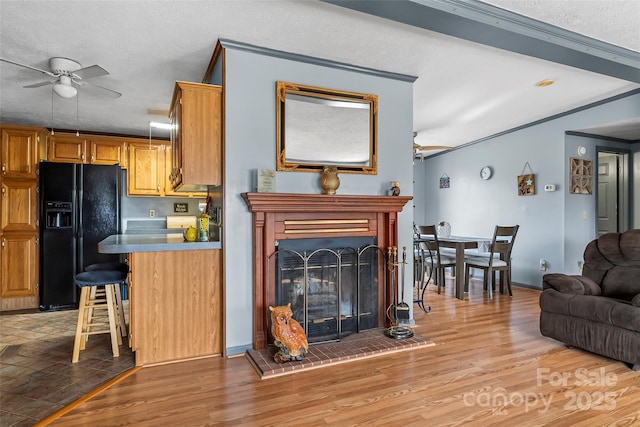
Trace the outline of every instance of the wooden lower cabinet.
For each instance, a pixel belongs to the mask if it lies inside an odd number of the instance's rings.
[[[153,252],[138,252],[129,254],[129,263],[131,271],[130,289],[130,327],[132,348],[135,352],[136,365],[147,365],[221,355],[223,351],[222,326],[222,295],[221,250],[212,249],[208,250],[196,250]]]
[[[39,241],[37,233],[21,232],[11,232],[0,235],[1,245],[1,269],[0,273],[2,284],[0,294],[0,310],[12,310],[38,307],[39,302],[38,287],[39,280],[38,257],[38,247]]]

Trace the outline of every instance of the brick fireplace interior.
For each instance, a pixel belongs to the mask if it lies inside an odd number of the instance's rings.
[[[323,249],[325,267],[315,267],[309,277],[313,281],[316,300],[337,300],[338,292],[331,286],[337,272],[332,254],[324,249],[341,249],[348,252],[370,245],[386,248],[397,245],[397,214],[412,197],[408,196],[325,195],[278,193],[242,193],[243,197],[253,215],[254,312],[253,317],[253,348],[257,350],[266,347],[270,340],[268,306],[295,302],[296,286],[295,282],[300,280],[300,269],[295,267],[278,268],[278,253],[290,252],[284,248],[308,255],[316,249]],[[336,334],[336,330],[346,328],[342,333],[353,333],[353,322],[360,318],[360,326],[354,327],[367,329],[389,326],[385,313],[385,305],[392,297],[391,281],[384,277],[389,274],[383,260],[385,256],[373,256],[375,261],[363,259],[363,263],[373,265],[374,269],[369,278],[359,281],[366,284],[364,291],[370,297],[376,297],[374,302],[359,300],[360,311],[352,309],[354,305],[353,292],[360,292],[353,287],[340,292],[341,304],[327,304],[332,313],[316,313],[318,318],[308,319],[319,329],[317,341],[322,341]],[[346,255],[339,260],[352,265],[354,260]],[[277,281],[287,283],[284,289],[278,289]],[[300,308],[292,306],[299,312],[293,316],[300,321]],[[337,317],[343,320],[340,327],[334,324]],[[340,274],[356,274],[344,268]],[[324,289],[316,285],[322,282],[326,285]],[[311,294],[307,295],[307,306]]]

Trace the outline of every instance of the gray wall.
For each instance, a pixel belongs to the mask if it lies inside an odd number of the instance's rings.
[[[556,270],[572,274],[580,274],[578,262],[583,260],[583,253],[587,243],[597,237],[596,227],[597,217],[596,195],[597,191],[597,172],[596,168],[597,160],[597,152],[596,147],[605,147],[617,149],[630,150],[633,144],[613,141],[600,138],[572,135],[567,135],[565,139],[565,155],[566,161],[565,180],[567,184],[570,179],[569,158],[578,158],[578,147],[583,146],[587,148],[587,152],[582,158],[592,161],[594,170],[593,193],[588,195],[570,193],[565,183],[563,191],[565,208],[564,257],[564,265]],[[629,228],[640,227],[640,223],[631,221]],[[640,180],[640,175],[633,175],[635,181]],[[640,188],[640,184],[635,186],[636,191]],[[584,212],[587,212],[587,219],[584,218]],[[640,142],[634,145],[640,146]]]
[[[565,131],[575,131],[612,122],[640,116],[640,95],[637,94],[500,136],[415,163],[414,168],[415,194],[415,222],[427,224],[445,220],[451,224],[453,235],[491,236],[495,225],[517,224],[521,226],[513,252],[513,281],[540,288],[542,275],[548,272],[560,272],[577,273],[577,260],[581,259],[585,245],[595,234],[595,196],[568,194],[569,157],[577,157],[577,145],[588,146],[587,157],[595,160],[595,145],[605,145],[604,141],[565,135]],[[521,174],[527,161],[535,174],[536,187],[534,196],[517,196],[517,176]],[[636,152],[634,156],[635,173],[632,177],[637,192],[640,187],[638,143],[621,145]],[[494,169],[494,176],[488,181],[480,179],[479,171],[486,164]],[[438,189],[439,178],[446,173],[451,179],[451,189]],[[548,266],[547,272],[539,271],[539,259],[546,259]],[[556,192],[544,192],[544,184],[556,184]],[[635,212],[635,227],[639,226],[637,208]],[[583,210],[589,211],[587,221],[583,219]]]
[[[379,98],[379,132],[378,175],[341,174],[338,194],[385,195],[391,180],[401,181],[402,195],[412,195],[412,83],[403,82],[354,72],[292,61],[239,50],[227,49],[225,69],[225,122],[224,225],[226,326],[226,345],[228,354],[238,353],[251,346],[252,340],[253,276],[252,253],[252,216],[242,198],[240,193],[255,191],[254,176],[256,168],[276,169],[275,114],[275,85],[278,80],[365,93],[376,93]],[[276,191],[283,193],[301,193],[320,194],[319,173],[277,172],[276,177]],[[412,209],[408,204],[399,216],[400,246],[412,247]],[[411,298],[409,286],[405,293]]]
[[[155,209],[155,220],[159,220],[166,219],[166,215],[187,215],[194,216],[198,214],[198,204],[205,199],[191,198],[168,197],[164,198],[158,197],[131,197],[127,196],[126,183],[126,175],[127,171],[123,170],[122,182],[123,186],[122,191],[121,206],[122,232],[126,232],[126,224],[128,220],[149,220],[149,209]],[[188,203],[188,211],[186,214],[182,213],[174,213],[174,203]]]

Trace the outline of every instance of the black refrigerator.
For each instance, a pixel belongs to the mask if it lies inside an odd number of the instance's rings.
[[[40,162],[40,309],[44,311],[68,309],[77,307],[79,293],[74,283],[74,275],[83,271],[87,265],[105,262],[119,262],[119,254],[98,254],[98,243],[109,235],[120,234],[121,176],[121,168],[117,165],[89,165],[69,163]]]

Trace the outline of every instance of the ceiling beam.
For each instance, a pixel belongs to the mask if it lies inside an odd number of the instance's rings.
[[[474,0],[321,0],[321,1],[383,18],[470,41],[521,54],[633,82],[640,83],[640,53],[613,45],[493,6]]]

